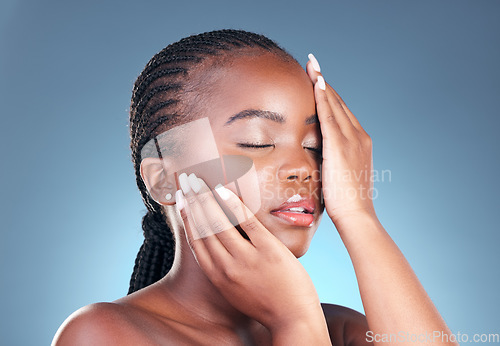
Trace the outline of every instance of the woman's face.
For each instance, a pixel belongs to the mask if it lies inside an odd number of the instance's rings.
[[[313,86],[305,71],[297,64],[284,62],[270,53],[259,56],[245,56],[235,58],[230,66],[217,68],[210,72],[214,78],[203,106],[203,112],[208,118],[219,155],[241,155],[250,158],[253,162],[254,174],[245,176],[238,180],[239,195],[243,197],[243,201],[265,227],[287,246],[296,257],[302,256],[307,250],[320,221],[324,206],[321,199],[320,165],[321,157],[317,150],[321,150],[321,135],[316,113]],[[290,199],[314,209],[305,214],[296,209],[288,212],[273,212]],[[194,146],[199,148],[206,147],[203,143],[196,143],[198,138],[204,138],[202,133],[193,136]],[[235,185],[226,185],[236,193]],[[245,112],[245,110],[257,110],[266,112]],[[203,179],[203,171],[198,174]],[[258,145],[257,149],[250,145]]]

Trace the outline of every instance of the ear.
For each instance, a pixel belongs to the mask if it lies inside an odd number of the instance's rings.
[[[169,173],[170,168],[164,160],[150,157],[142,160],[140,168],[140,173],[151,197],[158,203],[164,205],[173,205],[175,202],[176,185],[174,175]],[[170,200],[166,198],[170,196]]]

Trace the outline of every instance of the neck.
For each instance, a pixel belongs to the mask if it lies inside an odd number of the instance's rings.
[[[187,242],[184,229],[175,209],[168,211],[168,218],[172,221],[170,225],[175,235],[176,242],[174,263],[168,274],[158,282],[159,290],[167,295],[169,299],[182,306],[182,311],[189,315],[187,318],[227,327],[233,329],[244,328],[256,323],[256,321],[245,315],[231,305],[220,292],[212,283],[200,267],[194,256],[192,251]]]

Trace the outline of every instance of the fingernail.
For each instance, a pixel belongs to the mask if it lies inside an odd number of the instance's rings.
[[[184,197],[182,192],[179,188],[179,190],[177,190],[175,196],[176,202],[176,206],[179,211],[183,209],[184,207]]]
[[[200,178],[197,178],[199,183],[201,187],[205,186],[206,187],[209,189],[207,184]]]
[[[201,187],[200,183],[199,183],[198,179],[194,173],[193,173],[189,175],[188,180],[189,178],[189,183],[192,189],[195,193],[198,193],[200,191]]]
[[[326,86],[325,81],[323,77],[323,75],[322,77],[321,75],[317,77],[317,82],[319,86],[320,89],[322,90],[326,90]]]
[[[179,175],[179,180],[183,193],[186,194],[191,190],[187,175],[186,173],[183,173]]]
[[[315,57],[311,52],[309,55],[308,53],[308,57],[312,64],[313,69],[317,72],[321,72],[320,66],[319,63]]]
[[[228,200],[230,196],[230,194],[227,188],[226,188],[220,184],[219,183],[216,187],[215,185],[215,190],[218,194],[223,200]]]

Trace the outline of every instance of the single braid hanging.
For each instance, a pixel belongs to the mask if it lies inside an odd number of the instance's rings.
[[[207,58],[222,54],[237,56],[239,50],[251,48],[265,52],[272,52],[286,61],[296,60],[275,42],[262,35],[241,30],[223,29],[190,36],[169,45],[154,56],[146,65],[134,84],[130,110],[130,128],[132,160],[136,176],[136,182],[147,210],[142,220],[142,228],[145,239],[138,252],[130,282],[128,295],[157,281],[166,275],[172,266],[174,258],[175,242],[172,232],[166,222],[166,216],[161,205],[154,201],[149,194],[140,174],[141,151],[145,144],[161,132],[162,125],[173,127],[186,121],[187,115],[182,113],[182,91],[186,83],[189,71]]]

